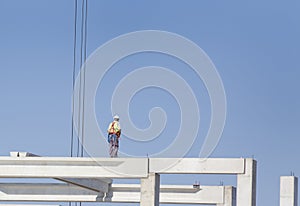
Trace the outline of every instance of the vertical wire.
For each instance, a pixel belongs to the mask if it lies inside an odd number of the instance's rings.
[[[77,142],[77,155],[75,156],[79,157],[80,149],[80,135],[82,132],[82,127],[81,129],[82,123],[82,102],[83,98],[82,96],[83,90],[82,85],[83,79],[82,81],[83,75],[83,71],[80,71],[80,76],[79,83],[80,81],[79,98],[79,107],[78,124],[78,134],[79,136]],[[84,8],[85,2],[86,1],[82,0],[81,15],[81,36],[80,53],[80,69],[82,68],[83,62],[83,57],[84,31],[84,12],[85,14]]]
[[[74,10],[74,34],[73,51],[73,71],[72,88],[72,93],[73,91],[72,98],[72,110],[71,127],[71,142],[70,157],[73,157],[74,136],[74,108],[75,100],[74,93],[75,81],[76,63],[76,52],[77,34],[77,16],[78,16],[77,12],[77,8],[78,0],[74,0],[74,5],[75,3]],[[72,206],[72,202],[69,202],[69,206]]]
[[[82,118],[82,133],[81,150],[81,156],[82,158],[84,154],[84,150],[83,146],[84,142],[85,120],[85,97],[86,83],[85,85],[86,77],[86,71],[85,64],[87,53],[87,27],[88,7],[87,0],[85,0],[85,4],[84,27],[84,49],[83,53],[84,53],[83,57],[84,61],[83,64],[84,64],[83,73],[83,101]]]
[[[76,51],[77,29],[77,0],[74,0],[74,5],[75,3],[74,10],[74,34],[73,51],[73,71],[72,88],[73,93],[72,98],[72,109],[71,126],[71,142],[70,157],[74,156],[73,155],[73,151],[74,137],[74,123],[73,125],[74,119],[74,95],[75,79],[76,61]]]

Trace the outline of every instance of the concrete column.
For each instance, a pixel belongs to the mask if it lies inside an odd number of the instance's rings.
[[[160,186],[160,178],[159,174],[155,173],[149,173],[148,178],[142,178],[141,181],[141,191],[140,206],[159,206],[159,202]]]
[[[222,204],[220,203],[215,205],[218,206],[236,206],[236,188],[231,186],[225,186],[224,190],[224,194],[223,199],[224,199]]]
[[[298,178],[294,176],[281,176],[280,179],[280,206],[297,206],[298,204],[298,197],[297,199],[298,193]]]
[[[256,206],[256,161],[251,158],[247,158],[246,160],[245,158],[245,169],[244,174],[238,174],[237,179],[237,206]]]

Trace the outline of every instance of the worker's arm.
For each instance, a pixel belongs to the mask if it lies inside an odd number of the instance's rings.
[[[110,123],[107,130],[108,134],[110,131],[110,129],[112,125],[112,123]]]
[[[117,130],[116,134],[119,139],[121,135],[121,127],[119,122],[117,122],[116,127],[116,132]]]

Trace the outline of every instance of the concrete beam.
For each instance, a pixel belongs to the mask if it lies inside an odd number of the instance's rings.
[[[93,202],[98,200],[98,198],[102,199],[104,195],[103,193],[100,193],[86,189],[69,184],[49,183],[0,183],[0,201],[16,201],[45,202],[43,201],[50,202],[55,202],[74,201]]]
[[[110,158],[92,158],[58,157],[37,157],[37,155],[26,152],[11,152],[11,158],[0,157],[0,167],[13,164],[17,167],[18,165],[22,165],[22,167],[42,165],[51,169],[51,166],[61,167],[63,169],[64,166],[80,167],[81,166],[97,166],[105,170],[104,175],[114,177],[118,174],[116,178],[120,178],[123,176],[136,176],[136,178],[145,178],[148,174],[148,168],[150,173],[171,174],[243,174],[245,171],[244,159],[240,158],[150,158],[148,163],[148,158],[118,158],[114,159]],[[106,173],[109,171],[110,175]]]
[[[160,178],[159,174],[154,173],[150,173],[147,178],[145,178],[141,179],[141,187],[140,196],[141,194],[140,202],[140,206],[159,206],[160,188]]]
[[[161,192],[161,197],[160,195],[161,202],[169,204],[217,204],[224,203],[225,199],[224,198],[225,187],[223,186],[201,186],[201,188],[196,192],[172,192],[174,193],[168,192]]]
[[[112,179],[103,179],[105,178],[99,179],[85,179],[67,178],[62,179],[58,178],[54,178],[57,180],[59,180],[63,182],[68,183],[85,188],[91,190],[98,192],[107,193],[112,182]]]
[[[237,181],[237,206],[256,206],[256,161],[250,158],[246,159],[242,159],[245,161],[245,173],[243,174],[238,174]]]
[[[39,157],[39,155],[35,155],[35,154],[27,152],[23,152],[13,151],[14,152],[10,152],[10,156],[13,157]]]
[[[17,152],[19,153],[11,153],[12,157],[0,157],[0,178],[10,178],[14,177],[25,178],[54,178],[98,192],[108,192],[110,183],[104,183],[101,185],[93,180],[100,181],[109,178],[129,178],[142,179],[142,191],[149,191],[149,193],[158,191],[155,181],[148,179],[148,173],[163,174],[238,174],[237,183],[238,187],[237,192],[237,206],[256,206],[256,161],[252,159],[233,158],[229,159],[221,158],[150,158],[117,158],[113,159],[109,158],[85,158],[63,157],[37,157],[31,154]],[[147,184],[152,185],[152,189],[145,189]],[[156,204],[157,194],[151,201]],[[149,199],[146,195],[142,195],[142,199],[144,198]]]
[[[199,189],[195,188],[191,185],[160,185],[160,204],[210,204],[223,203],[224,199],[224,186],[203,186]],[[113,184],[111,192],[105,198],[105,202],[124,202],[125,199],[129,200],[134,203],[140,203],[140,184]]]
[[[149,158],[149,171],[153,173],[166,174],[243,174],[245,170],[244,159],[240,158]]]
[[[37,183],[33,184],[27,183],[18,183],[14,184],[10,183],[0,183],[0,201],[17,201],[60,202],[74,202],[78,201],[85,202],[101,202],[124,203],[139,203],[141,199],[140,191],[141,189],[141,184],[112,184],[110,191],[106,194],[99,193],[69,184],[65,184]],[[160,204],[216,204],[224,206],[233,206],[230,201],[233,197],[232,196],[234,188],[230,186],[201,186],[200,189],[193,188],[193,185],[160,185]]]
[[[148,158],[92,158],[58,157],[0,157],[0,169],[5,172],[0,174],[0,177],[17,177],[58,178],[145,178],[148,174]],[[245,171],[244,159],[209,158],[205,159],[197,158],[149,158],[149,173],[170,174],[243,174]]]
[[[97,178],[144,178],[148,176],[148,158],[114,158],[116,159],[109,158],[86,158],[64,157],[0,157],[0,178],[9,178],[13,177],[26,178]]]
[[[51,204],[52,205],[41,204],[43,205],[39,204],[0,204],[0,206],[61,206],[59,205],[53,205]]]
[[[106,178],[97,179],[93,178],[86,179],[66,178],[53,178],[55,179],[63,182],[72,184],[88,189],[99,192],[103,192],[104,193],[108,192],[109,187],[112,182],[112,179]],[[16,151],[14,152],[10,152],[10,156],[13,157],[42,157],[40,156],[32,153],[26,152],[20,152]]]
[[[294,176],[281,176],[280,179],[280,206],[297,206],[298,204],[298,178]]]

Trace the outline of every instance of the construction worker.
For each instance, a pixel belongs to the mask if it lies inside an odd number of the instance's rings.
[[[116,115],[113,117],[113,121],[110,123],[107,131],[108,133],[109,151],[110,157],[116,157],[118,156],[119,140],[121,133],[121,129],[119,121],[119,117],[120,116]]]

